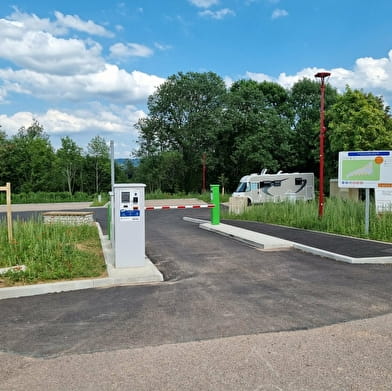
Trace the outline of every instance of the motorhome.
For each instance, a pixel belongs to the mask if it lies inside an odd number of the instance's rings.
[[[246,197],[248,205],[267,202],[279,202],[287,200],[293,201],[300,200],[310,200],[314,199],[314,173],[285,173],[280,171],[275,174],[267,174],[267,169],[263,169],[260,174],[255,173],[242,177],[236,191],[231,195],[234,197]]]

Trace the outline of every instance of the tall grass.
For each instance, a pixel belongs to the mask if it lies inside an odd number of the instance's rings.
[[[309,202],[294,202],[266,203],[252,206],[247,208],[241,215],[225,214],[225,218],[248,220],[288,226],[352,236],[366,238],[383,241],[392,242],[392,213],[386,213],[380,216],[375,213],[374,204],[371,210],[370,217],[369,234],[365,235],[365,203],[332,198],[326,200],[324,211],[322,218],[318,218],[318,201],[316,200]]]
[[[18,265],[24,265],[28,268],[24,271],[13,272],[9,271],[0,277],[7,284],[12,284],[16,282],[31,283],[49,280],[68,279],[82,277],[93,277],[100,276],[106,268],[103,257],[97,227],[93,225],[70,226],[59,224],[45,224],[38,219],[26,221],[15,221],[13,225],[14,231],[14,241],[9,243],[7,237],[7,228],[4,220],[0,220],[0,267],[6,267]]]

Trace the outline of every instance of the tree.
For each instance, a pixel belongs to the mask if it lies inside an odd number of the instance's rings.
[[[216,148],[217,132],[221,124],[221,120],[224,109],[224,102],[226,94],[226,88],[223,79],[211,72],[205,73],[188,72],[175,74],[169,77],[148,100],[149,116],[138,122],[137,126],[140,132],[139,144],[140,144],[139,156],[146,158],[158,155],[164,152],[174,151],[179,153],[183,160],[184,172],[182,188],[186,191],[199,190],[201,184],[200,175],[201,163],[200,158],[205,151],[211,160],[209,163],[212,168],[214,164],[213,156]]]
[[[120,163],[116,161],[115,162],[115,179],[116,183],[126,183],[135,182],[134,178],[136,170],[135,166],[133,164],[131,159],[124,159],[126,160]]]
[[[0,164],[0,186],[5,184],[11,180],[10,177],[10,173],[11,173],[9,165],[9,158],[10,142],[7,138],[6,133],[0,129],[0,157],[1,155]]]
[[[291,163],[291,142],[290,114],[287,91],[275,83],[265,82],[261,83],[251,80],[240,80],[232,85],[229,91],[224,130],[220,135],[219,145],[220,149],[220,161],[224,162],[220,172],[232,181],[228,182],[233,186],[242,175],[253,172],[258,172],[265,167],[271,170],[286,169]]]
[[[96,137],[92,138],[88,145],[87,151],[88,151],[86,162],[89,172],[91,165],[93,169],[94,187],[95,194],[99,194],[102,189],[109,190],[110,186],[110,159],[109,148],[106,143],[105,139],[99,136],[94,136]]]
[[[147,184],[147,191],[151,192],[158,191],[173,193],[183,190],[184,177],[186,170],[181,152],[173,151],[166,151],[159,154],[143,158],[142,159],[137,169],[136,180]]]
[[[304,172],[318,172],[319,152],[320,116],[320,86],[318,82],[305,78],[295,83],[291,89],[290,100],[290,104],[294,114],[293,128],[295,135],[294,145],[295,155],[295,164],[292,169]],[[326,85],[325,92],[325,108],[326,112],[336,101],[337,97],[337,91],[329,85]],[[328,130],[328,121],[326,121],[326,126]]]
[[[71,196],[74,192],[76,179],[78,173],[81,169],[82,163],[82,148],[77,145],[70,137],[67,136],[61,139],[61,148],[58,149],[56,154],[57,158],[58,166],[62,175],[65,180],[67,187],[68,191]]]
[[[9,152],[9,161],[12,172],[11,181],[15,192],[22,191],[26,192],[33,191],[49,191],[56,190],[57,186],[57,178],[54,170],[55,158],[55,154],[51,145],[48,137],[44,132],[43,127],[36,120],[27,128],[21,127],[18,132],[11,140]]]
[[[339,96],[335,104],[329,112],[329,137],[331,145],[331,150],[334,152],[356,150],[365,150],[390,149],[392,145],[392,121],[389,112],[389,107],[385,107],[382,98],[376,97],[371,93],[367,93],[357,90],[352,90],[347,86],[345,93]]]

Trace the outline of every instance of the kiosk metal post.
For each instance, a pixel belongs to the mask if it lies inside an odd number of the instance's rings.
[[[114,184],[114,216],[115,268],[124,268],[145,266],[145,223],[144,198],[145,184]]]

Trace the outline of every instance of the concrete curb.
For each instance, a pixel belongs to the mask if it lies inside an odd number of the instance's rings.
[[[226,236],[227,236],[265,250],[271,250],[288,249],[293,247],[293,243],[285,240],[270,236],[252,231],[241,228],[228,225],[222,223],[217,225],[213,225],[210,223],[200,223],[200,228]]]
[[[86,279],[74,280],[40,284],[0,288],[0,300],[4,299],[22,297],[52,293],[57,293],[61,292],[95,288],[105,288],[123,285],[131,285],[163,282],[163,276],[151,261],[146,256],[146,263],[144,267],[126,268],[122,268],[118,269],[114,268],[114,254],[107,236],[103,235],[101,228],[97,222],[98,229],[105,261],[109,277]]]
[[[380,257],[356,258],[335,253],[313,247],[263,234],[237,227],[225,224],[213,225],[209,223],[201,223],[199,226],[200,228],[226,236],[265,250],[280,250],[292,248],[333,260],[353,264],[392,264],[392,256]]]

